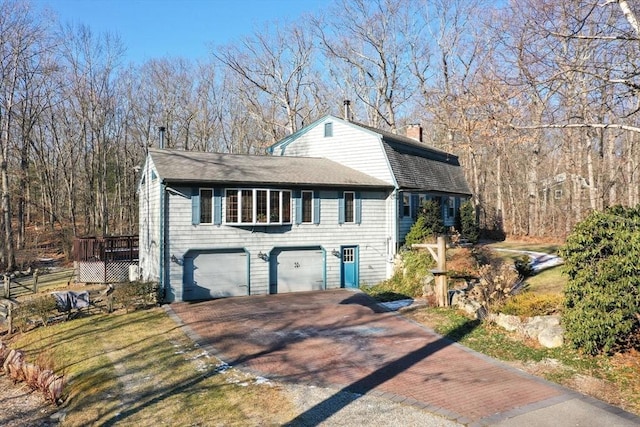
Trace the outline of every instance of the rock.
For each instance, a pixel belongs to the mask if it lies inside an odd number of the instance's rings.
[[[434,280],[434,276],[432,274],[428,274],[422,278],[421,281],[423,292],[423,297],[426,297],[434,294],[434,284],[435,284]]]
[[[518,316],[508,315],[502,313],[498,313],[496,317],[495,315],[494,321],[497,325],[503,328],[508,331],[516,331],[522,329],[522,322]]]
[[[460,309],[471,315],[476,319],[482,319],[486,317],[487,313],[485,308],[478,302],[474,300],[467,297],[466,293],[460,290],[450,290],[449,293],[451,305]]]
[[[61,410],[51,415],[50,418],[53,421],[61,422],[65,420],[66,416],[66,411]]]
[[[563,346],[563,338],[564,332],[563,328],[559,325],[555,325],[544,329],[538,336],[538,340],[540,344],[546,348],[555,348]]]
[[[534,316],[524,323],[523,328],[523,332],[525,336],[535,339],[537,339],[541,332],[545,330],[560,325],[560,320],[558,316]]]

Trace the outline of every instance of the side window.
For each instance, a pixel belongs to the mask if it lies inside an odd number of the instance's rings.
[[[411,214],[410,198],[410,194],[406,193],[403,193],[403,197],[402,201],[403,205],[402,206],[402,216],[405,217],[409,217]]]
[[[333,135],[333,131],[332,122],[328,122],[330,123],[325,123],[324,128],[324,137],[332,137]]]
[[[200,189],[200,224],[209,224],[213,223],[213,208],[212,210],[213,190],[211,189]]]
[[[362,218],[362,198],[360,192],[347,191],[339,193],[339,208],[338,212],[339,218],[339,224],[352,223],[361,224]]]
[[[302,223],[313,223],[313,191],[302,191]]]
[[[455,198],[453,197],[448,197],[447,203],[448,217],[450,218],[454,218],[455,216]]]
[[[350,191],[346,191],[348,192],[344,192],[345,215],[344,220],[345,223],[351,223],[355,222],[355,193]]]

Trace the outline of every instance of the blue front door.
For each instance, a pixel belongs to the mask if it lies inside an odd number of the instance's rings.
[[[358,288],[358,246],[343,246],[341,249],[341,287],[348,288]]]

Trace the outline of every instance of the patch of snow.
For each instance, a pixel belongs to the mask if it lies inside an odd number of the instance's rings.
[[[497,251],[503,252],[516,253],[526,255],[530,258],[531,262],[530,264],[533,271],[537,273],[552,267],[564,264],[564,260],[560,256],[540,252],[528,251],[523,250],[501,249],[494,249]]]
[[[259,376],[255,378],[255,384],[271,384],[271,382],[269,380],[269,379]]]
[[[404,307],[410,306],[415,301],[412,299],[402,299],[404,300],[400,300],[380,303],[379,305],[380,305],[391,311],[396,311]]]

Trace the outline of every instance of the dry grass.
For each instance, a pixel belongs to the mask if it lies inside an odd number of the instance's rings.
[[[24,349],[30,359],[35,360],[45,354],[54,361],[56,371],[65,373],[69,382],[66,390],[68,396],[63,408],[68,413],[64,425],[72,426],[113,424],[146,426],[157,425],[236,425],[281,424],[292,418],[293,407],[276,386],[257,382],[255,378],[224,366],[215,358],[193,344],[167,315],[159,308],[126,314],[93,316],[35,330],[13,340],[12,347]]]

